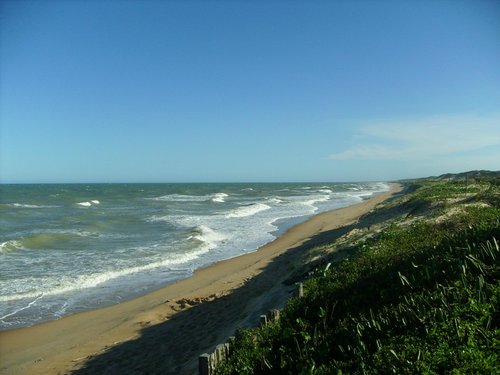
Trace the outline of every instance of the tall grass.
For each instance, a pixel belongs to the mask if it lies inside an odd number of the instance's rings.
[[[281,314],[281,320],[260,329],[246,330],[237,341],[233,357],[216,370],[221,374],[283,373],[298,374],[379,374],[450,373],[454,374],[495,373],[500,366],[500,248],[500,210],[498,206],[484,205],[463,206],[458,213],[437,224],[432,220],[420,220],[408,222],[396,222],[376,236],[358,245],[350,256],[325,272],[321,269],[305,283],[305,297],[291,299]],[[416,200],[434,203],[455,197],[463,192],[456,189],[455,183],[428,184],[422,182],[401,204],[413,204]],[[474,197],[475,201],[495,202],[495,191],[488,193],[488,186],[478,186]]]

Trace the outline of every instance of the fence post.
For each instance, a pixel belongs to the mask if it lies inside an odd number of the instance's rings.
[[[328,263],[324,270],[323,275],[324,276],[326,276],[327,272],[329,269],[331,265],[331,263]],[[369,231],[369,226],[368,229]]]
[[[210,375],[211,371],[210,370],[210,355],[206,353],[205,353],[199,356],[199,374],[202,375]]]
[[[224,344],[220,344],[216,346],[217,360],[218,363],[226,359],[226,348]]]
[[[299,283],[298,286],[297,295],[300,299],[301,298],[304,296],[303,283]]]
[[[276,309],[271,309],[268,314],[269,316],[269,320],[274,321],[279,320],[280,316],[280,310]]]
[[[260,323],[261,327],[265,326],[267,323],[267,316],[265,315],[260,315]]]

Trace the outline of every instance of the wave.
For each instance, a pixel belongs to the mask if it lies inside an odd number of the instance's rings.
[[[378,182],[373,185],[375,185],[375,189],[379,191],[386,191],[390,190],[390,185],[384,182]]]
[[[84,231],[56,231],[54,232],[44,232],[4,242],[0,244],[0,252],[6,252],[15,250],[34,249],[44,249],[58,247],[67,242],[80,237],[97,236],[93,233]]]
[[[19,250],[23,249],[23,246],[21,242],[17,240],[11,240],[0,243],[0,253],[6,253],[10,251]]]
[[[219,203],[223,203],[225,202],[225,198],[229,196],[228,194],[224,193],[216,193],[211,199],[212,202]]]
[[[201,242],[206,246],[208,250],[212,249],[216,247],[218,243],[223,242],[226,238],[225,236],[219,233],[204,225],[200,225],[192,229],[191,234],[188,238],[188,240],[195,240]]]
[[[326,188],[322,188],[318,190],[319,193],[330,194],[334,192],[330,189]]]
[[[12,203],[11,206],[21,208],[43,208],[43,206],[30,204]]]
[[[238,218],[251,216],[263,211],[270,209],[271,209],[271,206],[261,203],[255,203],[248,205],[239,207],[226,214],[226,218]]]
[[[42,298],[43,294],[39,294],[35,299],[27,304],[27,305],[20,308],[16,310],[1,317],[0,316],[0,321],[3,321],[4,319],[14,315],[24,310],[28,309],[33,305],[41,298]]]
[[[100,201],[98,200],[91,200],[89,201],[82,202],[76,203],[76,204],[83,207],[89,207],[93,205],[99,205],[100,203]]]
[[[387,183],[383,182],[373,182],[371,183],[366,183],[350,184],[346,185],[346,189],[350,191],[372,191],[377,192],[386,191],[390,189],[390,187]]]
[[[304,205],[313,206],[314,210],[316,211],[318,208],[314,206],[315,204],[319,202],[323,202],[327,201],[331,199],[330,195],[323,195],[319,196],[315,196],[308,199],[303,202]]]
[[[347,196],[355,198],[361,201],[374,195],[375,194],[383,192],[389,190],[390,186],[388,184],[381,182],[376,182],[378,183],[364,184],[354,185],[350,185],[346,194]]]
[[[157,197],[149,198],[145,198],[147,199],[151,199],[156,201],[185,202],[202,202],[207,200],[211,197],[206,195],[202,196],[189,195],[177,194],[168,194],[170,195],[165,195]]]
[[[171,216],[169,215],[160,216],[158,215],[154,215],[147,218],[145,218],[145,221],[154,223],[155,222],[170,222]]]
[[[157,197],[149,198],[145,198],[157,201],[176,202],[204,202],[209,201],[217,203],[225,203],[225,198],[229,196],[228,194],[220,192],[220,193],[211,194],[205,195],[194,195],[174,194],[170,194]]]
[[[26,208],[30,209],[43,208],[56,208],[61,206],[43,205],[30,204],[18,203],[8,203],[10,204],[1,205],[4,206],[18,208]]]
[[[267,199],[266,197],[266,202],[276,204],[280,204],[285,202],[284,200],[278,197],[268,197]]]
[[[92,288],[115,279],[163,267],[175,266],[187,263],[197,259],[201,255],[208,252],[211,248],[204,246],[193,251],[182,253],[172,253],[165,258],[151,263],[116,270],[112,270],[84,275],[79,275],[73,278],[69,277],[63,278],[57,276],[57,280],[48,280],[50,284],[54,284],[53,288],[49,286],[47,290],[41,291],[40,290],[23,292],[8,295],[0,296],[0,302],[5,302],[28,299],[59,295],[76,291]],[[38,288],[42,282],[38,282],[37,284]]]

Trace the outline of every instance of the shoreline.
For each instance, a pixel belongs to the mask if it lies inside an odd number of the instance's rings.
[[[196,366],[197,356],[234,333],[235,328],[254,325],[260,313],[283,304],[289,297],[293,289],[282,284],[290,272],[291,267],[303,250],[315,246],[327,233],[354,222],[362,215],[369,212],[379,203],[402,190],[399,184],[391,184],[391,189],[354,205],[317,214],[300,224],[293,226],[274,240],[253,252],[217,262],[206,267],[195,270],[192,276],[142,296],[115,305],[79,313],[29,327],[0,331],[0,373],[19,374],[91,373],[100,368],[103,372],[111,366],[117,366],[116,361],[127,362],[134,358],[132,365],[153,365],[162,355],[161,365],[175,373],[185,373]],[[155,371],[161,370],[155,365]]]

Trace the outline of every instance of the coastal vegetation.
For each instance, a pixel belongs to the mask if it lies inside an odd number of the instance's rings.
[[[495,373],[500,366],[500,188],[498,174],[453,175],[402,182],[406,190],[404,194],[385,202],[369,215],[384,219],[353,231],[334,243],[320,246],[311,252],[314,257],[306,268],[297,269],[293,281],[304,281],[304,297],[293,297],[281,312],[279,320],[272,321],[262,327],[240,331],[228,360],[217,366],[216,374],[284,373],[297,374],[415,374],[454,374]]]

